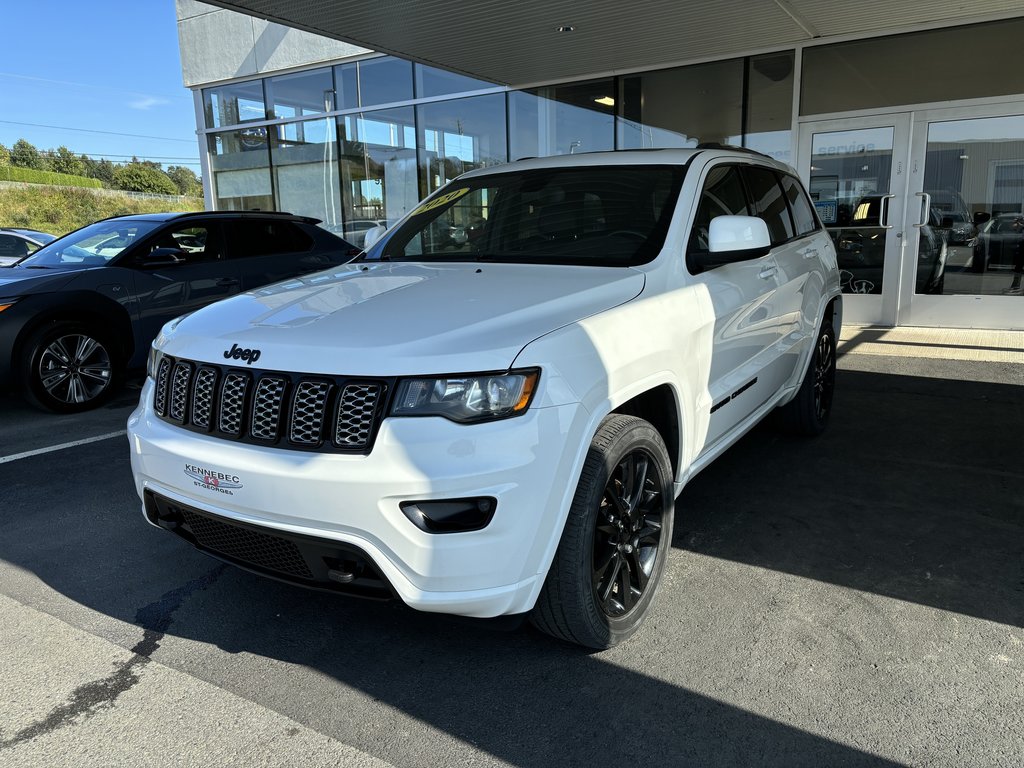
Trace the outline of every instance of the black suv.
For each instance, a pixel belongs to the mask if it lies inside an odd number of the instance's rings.
[[[14,266],[0,270],[0,390],[18,386],[32,403],[55,412],[81,411],[96,406],[116,390],[126,369],[144,366],[150,344],[166,321],[236,293],[350,261],[359,251],[348,242],[316,226],[319,220],[282,213],[243,213],[203,212],[148,214],[104,219],[57,239]]]

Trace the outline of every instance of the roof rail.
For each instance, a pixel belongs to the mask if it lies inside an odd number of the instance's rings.
[[[751,154],[769,159],[773,159],[769,155],[747,147],[725,144],[717,142],[702,142],[697,145],[696,149],[703,150],[727,150]]]

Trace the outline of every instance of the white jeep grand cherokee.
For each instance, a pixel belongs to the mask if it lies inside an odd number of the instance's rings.
[[[789,168],[753,152],[714,147],[551,157],[467,173],[428,198],[356,261],[346,266],[242,294],[167,324],[156,340],[140,405],[128,421],[134,477],[147,519],[214,556],[272,578],[350,594],[398,598],[415,609],[480,617],[529,613],[536,626],[554,636],[597,649],[614,645],[634,632],[650,608],[671,545],[674,500],[691,477],[779,405],[795,430],[812,436],[822,430],[830,413],[842,306],[835,252],[802,187]]]

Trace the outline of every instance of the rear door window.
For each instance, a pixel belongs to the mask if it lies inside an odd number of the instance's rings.
[[[794,238],[794,227],[783,191],[774,172],[768,168],[756,167],[745,167],[743,171],[754,207],[754,214],[764,220],[768,227],[773,247]]]
[[[305,254],[313,248],[314,239],[293,222],[272,220],[244,220],[235,220],[229,224],[230,234],[228,257],[236,259],[258,256],[292,253]]]
[[[787,175],[782,175],[781,180],[784,191],[790,206],[797,234],[804,235],[818,229],[817,220],[810,203],[800,184],[794,177]]]

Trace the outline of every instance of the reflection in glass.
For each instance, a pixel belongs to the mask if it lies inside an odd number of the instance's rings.
[[[299,213],[321,219],[322,226],[339,233],[342,221],[338,168],[336,158],[335,123],[330,119],[319,119],[272,126],[271,158],[274,178],[274,191],[278,210]]]
[[[208,136],[208,142],[217,210],[274,210],[274,204],[271,186],[266,127],[254,128],[215,133]]]
[[[794,51],[781,52],[751,57],[747,60],[747,84],[746,124],[744,128],[743,146],[759,151],[783,162],[790,163],[792,159],[791,140],[794,76]]]
[[[489,88],[494,87],[494,84],[459,74],[420,64],[414,64],[417,99],[440,96]]]
[[[693,147],[702,142],[739,144],[742,131],[743,59],[730,60],[625,76],[620,79],[621,117],[617,119],[618,149],[661,147]]]
[[[362,107],[411,100],[413,96],[412,62],[390,57],[382,57],[358,61],[360,103]]]
[[[513,92],[509,94],[509,110],[511,159],[610,150],[614,149],[615,93],[613,79],[606,79]]]
[[[390,238],[380,257],[392,260],[402,259],[451,261],[484,259],[508,263],[542,263],[590,266],[627,266],[650,262],[662,249],[683,177],[682,166],[628,166],[620,165],[538,169],[494,174],[457,181],[439,197],[417,209]]]
[[[340,65],[334,67],[335,87],[335,104],[337,109],[342,110],[356,109],[359,105],[358,82],[358,64],[354,62]]]
[[[416,206],[418,201],[415,128],[413,107],[406,107],[345,116],[338,120],[343,220],[342,237],[361,248],[366,232],[381,222],[392,223]]]
[[[331,69],[321,69],[274,77],[267,80],[267,101],[271,118],[292,118],[328,112],[334,109],[334,87]]]
[[[505,99],[503,93],[421,105],[416,108],[420,134],[421,198],[426,196],[460,174],[479,168],[507,162]]]
[[[209,128],[240,124],[246,122],[267,120],[262,79],[212,88],[203,90],[203,95],[206,124]]]
[[[881,212],[885,197],[889,193],[894,133],[893,127],[887,127],[813,134],[809,192],[819,217],[831,236],[836,248],[843,292],[881,294],[886,245],[886,230],[882,227]]]
[[[918,254],[927,252],[926,229],[938,230],[948,245],[943,292],[947,294],[1020,294],[1021,274],[1024,269],[1024,115],[929,123],[924,186],[930,197],[929,227],[923,227]]]
[[[806,115],[882,107],[1016,94],[1021,92],[1021,42],[1024,38],[1024,17],[967,26],[961,26],[805,48],[803,56],[800,114]],[[893,76],[893,73],[913,73],[913,76]]]

